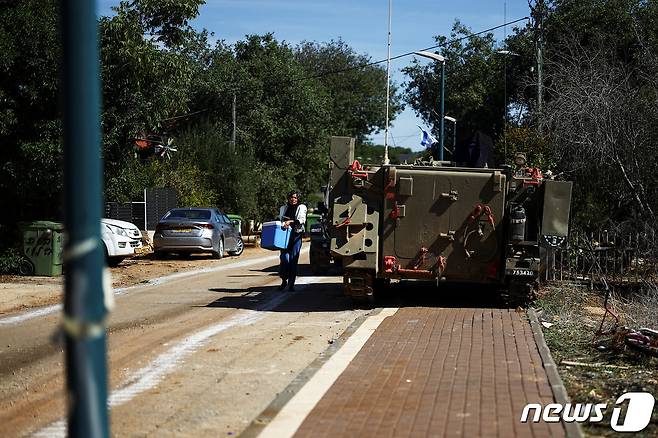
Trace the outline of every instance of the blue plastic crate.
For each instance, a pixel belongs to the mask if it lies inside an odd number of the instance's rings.
[[[273,250],[279,250],[287,248],[291,232],[291,228],[283,229],[282,226],[282,222],[278,221],[264,222],[262,226],[261,245],[262,248]]]

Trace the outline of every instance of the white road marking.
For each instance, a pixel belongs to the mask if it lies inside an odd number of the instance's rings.
[[[139,394],[155,387],[169,374],[181,365],[187,357],[200,348],[207,340],[221,332],[231,328],[250,325],[262,319],[267,315],[263,312],[271,311],[296,294],[287,292],[282,292],[254,310],[242,310],[231,318],[190,335],[182,341],[157,357],[147,366],[131,374],[122,384],[119,389],[112,392],[108,400],[108,407],[118,406],[131,400]],[[67,431],[67,422],[63,419],[53,423],[37,432],[32,436],[50,438],[66,437]],[[300,277],[296,285],[303,289],[306,284],[311,284],[317,281],[319,277]]]
[[[64,307],[60,304],[57,304],[25,312],[14,316],[6,317],[0,319],[0,326],[7,325],[14,325],[30,319],[42,316],[48,315],[55,312],[59,311]]]
[[[399,308],[386,308],[376,315],[367,318],[363,323],[338,351],[331,356],[305,385],[289,401],[259,435],[259,438],[281,438],[292,437],[307,416],[361,349],[366,342],[385,318],[394,315]]]
[[[184,271],[150,280],[149,282],[128,287],[114,289],[114,295],[119,296],[124,295],[135,290],[162,284],[178,279],[201,274],[214,272],[225,269],[236,269],[266,262],[273,262],[279,260],[279,254],[239,261],[233,263],[222,264],[217,266],[189,271]],[[61,303],[24,312],[17,315],[0,318],[0,326],[4,326],[15,325],[37,317],[45,316],[62,310],[63,306]],[[309,251],[308,247],[302,249],[301,254],[305,253]]]

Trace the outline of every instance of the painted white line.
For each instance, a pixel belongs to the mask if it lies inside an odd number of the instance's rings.
[[[231,328],[250,325],[264,318],[267,312],[272,310],[279,306],[295,294],[287,292],[282,292],[254,310],[242,310],[231,318],[190,335],[182,341],[157,357],[147,366],[131,374],[122,384],[120,388],[112,392],[108,400],[108,407],[119,406],[131,400],[139,394],[155,387],[169,374],[181,365],[187,357],[200,348],[207,340],[221,332]],[[32,436],[50,438],[66,437],[67,431],[66,421],[62,419],[53,423],[37,432]],[[317,277],[300,277],[297,284],[303,289],[305,285],[316,281]]]
[[[395,314],[399,308],[386,308],[376,315],[367,318],[351,337],[344,344],[289,401],[259,435],[259,438],[281,438],[293,436],[301,424],[311,411],[353,359],[384,319]]]
[[[30,319],[51,314],[52,313],[60,311],[63,307],[61,304],[57,304],[25,312],[14,316],[6,317],[0,319],[0,326],[7,325],[12,325],[20,323]]]
[[[163,284],[178,279],[196,275],[214,272],[222,270],[242,268],[261,263],[279,261],[279,254],[252,259],[223,264],[217,266],[189,271],[184,271],[150,280],[146,283],[123,288],[117,288],[113,290],[115,296],[120,296],[136,290]],[[45,316],[62,310],[63,306],[61,304],[57,304],[28,311],[12,316],[0,318],[0,326],[4,326],[15,325],[37,317]],[[308,247],[302,249],[301,254],[305,253],[309,251]]]

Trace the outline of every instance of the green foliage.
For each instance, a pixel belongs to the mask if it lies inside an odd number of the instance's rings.
[[[163,131],[163,121],[170,117],[187,111],[190,97],[189,91],[193,86],[192,78],[197,67],[180,46],[183,42],[172,28],[174,24],[194,16],[196,1],[179,3],[180,11],[172,14],[171,21],[165,21],[151,1],[122,2],[113,17],[100,19],[101,57],[104,102],[103,121],[104,134],[103,149],[105,164],[107,198],[113,200],[135,197],[145,188],[140,168],[134,164],[131,150],[132,138],[142,131]],[[144,36],[156,32],[163,39],[149,39]],[[173,38],[179,46],[173,48],[168,46]],[[166,2],[167,9],[173,7],[173,3]]]
[[[57,217],[61,201],[59,192],[62,178],[60,137],[61,132],[57,109],[58,74],[61,48],[58,36],[59,3],[51,0],[47,1],[28,0],[4,5],[0,10],[0,118],[0,142],[3,158],[0,167],[0,188],[6,208],[0,223],[10,224],[27,215],[39,215],[40,219]]]
[[[295,49],[295,59],[304,66],[306,74],[321,83],[323,92],[327,94],[330,103],[329,114],[333,135],[356,137],[357,142],[364,142],[368,135],[385,128],[386,82],[386,69],[378,65],[368,65],[373,61],[369,56],[358,54],[348,45],[340,39],[323,44],[311,42],[304,42]],[[393,119],[402,109],[401,97],[397,92],[397,86],[394,82],[391,87],[389,113]]]
[[[6,275],[17,274],[19,271],[19,266],[24,257],[21,254],[17,249],[13,248],[8,248],[1,253],[0,254],[0,275]]]
[[[183,205],[214,205],[261,221],[273,217],[288,191],[296,187],[308,196],[318,190],[325,177],[330,135],[345,134],[362,138],[383,126],[385,70],[374,66],[353,69],[371,60],[366,55],[359,55],[343,41],[292,47],[275,39],[272,34],[250,35],[230,46],[222,42],[211,45],[208,32],[191,29],[188,21],[197,16],[203,0],[137,0],[120,2],[113,16],[99,19],[101,73],[103,82],[102,139],[105,200],[125,202],[141,196],[144,188],[162,185],[177,188]],[[0,140],[5,160],[0,167],[0,188],[10,204],[19,206],[1,219],[3,224],[13,224],[21,219],[61,218],[62,167],[61,116],[57,114],[61,50],[58,34],[59,2],[28,0],[0,9],[0,102]],[[137,160],[133,152],[134,138],[142,133],[158,133],[173,138],[178,149],[170,160]],[[308,76],[344,67],[352,68],[349,72],[313,79]],[[232,104],[236,99],[236,143],[231,144]],[[394,86],[392,115],[400,111],[400,101]]]
[[[378,165],[382,163],[384,155],[384,146],[380,145],[373,145],[365,143],[357,143],[355,146],[355,158],[362,164],[376,164]],[[393,164],[397,164],[401,163],[400,155],[405,155],[413,153],[410,148],[398,147],[388,147],[389,161]]]
[[[445,70],[445,113],[457,119],[461,138],[470,136],[475,130],[480,130],[492,136],[499,135],[502,131],[504,115],[503,56],[496,53],[496,43],[491,33],[481,36],[473,36],[470,30],[458,21],[454,24],[449,40],[446,36],[436,36],[436,43],[442,45],[441,54],[446,57]],[[438,107],[440,100],[441,63],[415,59],[410,66],[402,70],[411,78],[406,85],[406,97],[407,101],[438,137],[439,121]],[[465,35],[471,38],[462,39]]]
[[[527,161],[529,166],[538,168],[544,171],[550,170],[555,173],[559,167],[549,139],[545,136],[540,135],[538,131],[532,127],[527,126],[511,126],[504,133],[502,138],[498,144],[504,145],[506,141],[506,156],[504,152],[505,147],[499,147],[495,152],[495,162],[513,165],[513,160],[516,152],[522,152],[526,153]]]
[[[200,169],[194,163],[188,162],[180,162],[174,168],[170,162],[162,162],[154,161],[150,163],[153,170],[158,175],[155,181],[155,186],[162,187],[171,187],[176,189],[179,196],[179,204],[186,206],[212,206],[216,205],[217,199],[217,194],[204,183],[204,176]]]

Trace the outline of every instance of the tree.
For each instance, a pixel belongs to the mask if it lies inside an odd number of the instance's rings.
[[[596,50],[590,45],[587,49],[572,41],[560,46],[561,50],[550,63],[547,92],[548,99],[542,118],[543,125],[549,134],[562,167],[570,172],[569,176],[577,183],[577,199],[587,199],[593,208],[581,215],[583,220],[590,223],[603,222],[611,218],[620,220],[635,216],[654,221],[658,198],[655,188],[658,184],[658,179],[653,170],[658,163],[655,155],[657,105],[658,89],[650,83],[638,84],[638,75],[631,65],[620,62],[616,55],[615,47],[601,46]]]
[[[496,44],[492,34],[481,36],[472,36],[470,30],[457,21],[453,26],[450,41],[444,36],[435,37],[437,44],[442,46],[441,53],[446,59],[445,100],[446,113],[458,119],[462,135],[466,135],[479,129],[492,136],[500,135],[502,131],[504,110],[502,57],[496,56]],[[437,62],[423,63],[415,59],[411,66],[402,70],[411,78],[406,85],[406,100],[438,137],[439,117],[437,109],[440,98],[441,65]]]
[[[530,76],[534,57],[532,40],[529,27],[515,28],[513,34],[500,44],[494,39],[493,34],[475,35],[461,22],[455,21],[449,38],[445,36],[435,36],[436,44],[441,47],[440,54],[446,58],[445,69],[445,114],[457,118],[459,128],[458,141],[463,141],[478,129],[494,138],[499,162],[503,162],[503,144],[506,138],[504,132],[505,126],[512,128],[525,125],[535,95]],[[441,64],[437,62],[427,63],[415,59],[410,66],[402,70],[411,78],[405,85],[405,99],[438,137],[440,124],[438,106],[440,99]],[[511,159],[514,151],[508,148],[507,162]],[[452,134],[446,129],[446,137]]]
[[[28,0],[6,4],[0,9],[0,118],[0,141],[3,157],[0,167],[0,190],[3,200],[3,205],[8,206],[0,219],[0,225],[7,225],[26,218],[55,219],[60,217],[62,178],[62,167],[61,126],[58,102],[59,81],[58,76],[61,54],[61,47],[58,36],[59,3],[53,0],[45,1]]]
[[[105,165],[106,198],[113,200],[128,200],[142,191],[144,181],[141,168],[132,156],[132,138],[142,131],[162,131],[166,129],[165,121],[173,116],[186,113],[189,108],[193,77],[198,65],[188,54],[190,47],[198,47],[199,37],[187,24],[187,20],[196,17],[201,2],[197,0],[156,2],[140,0],[131,2],[121,2],[116,9],[116,15],[110,18],[105,17],[100,20],[101,56],[104,106],[102,116],[104,133],[103,146]]]
[[[302,64],[309,79],[319,81],[330,103],[329,117],[333,135],[356,137],[357,142],[365,142],[368,135],[385,128],[386,116],[386,69],[372,63],[370,56],[358,54],[348,45],[340,39],[324,43],[304,42],[295,48],[295,59]],[[392,121],[402,109],[401,97],[398,93],[396,84],[392,82],[390,95],[389,116]]]
[[[658,47],[655,30],[658,22],[658,5],[655,1],[631,0],[584,0],[576,2],[564,0],[538,1],[535,10],[544,25],[545,90],[543,111],[535,115],[540,128],[548,140],[558,165],[575,184],[573,205],[576,219],[580,225],[596,225],[612,220],[641,219],[655,225],[655,213],[658,206],[657,179],[653,170],[656,165],[655,145],[657,141],[658,89],[658,65],[656,54]]]

